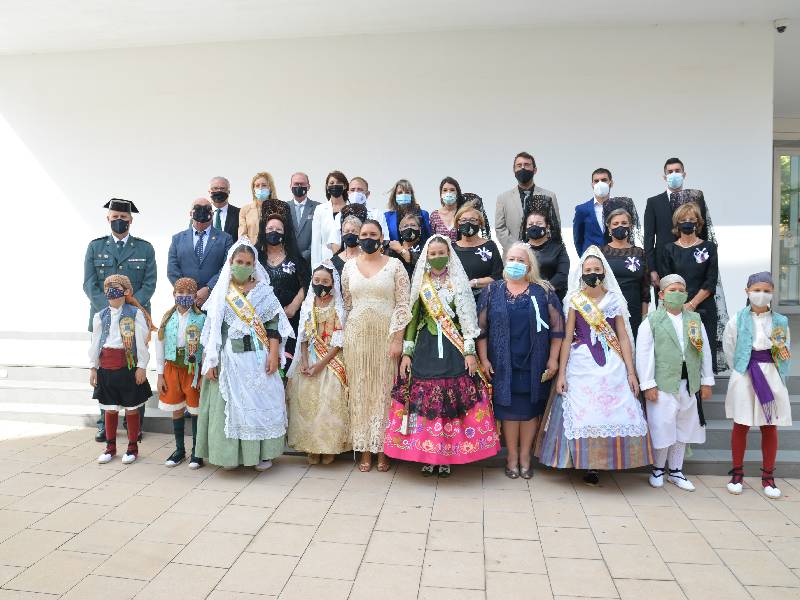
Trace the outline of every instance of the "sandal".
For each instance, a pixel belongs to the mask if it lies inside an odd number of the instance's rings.
[[[309,453],[308,455],[307,453],[307,461],[309,465],[314,465],[319,464],[320,460],[320,455],[318,454]]]
[[[439,477],[444,478],[448,478],[451,474],[450,465],[440,465],[438,468],[438,473]]]
[[[358,468],[360,472],[365,473],[371,471],[373,465],[372,462],[372,457],[370,453],[363,453],[362,456],[361,462],[359,463]],[[366,458],[363,457],[366,455]]]
[[[332,464],[335,460],[336,456],[335,454],[326,454],[324,455],[323,455],[321,460],[321,464],[326,465]]]
[[[506,466],[504,472],[506,477],[507,477],[511,479],[515,479],[519,478],[520,475],[519,468],[516,468],[512,469]]]
[[[433,475],[434,473],[434,465],[428,464],[426,464],[422,466],[421,470],[421,474],[425,477],[429,477]]]
[[[378,455],[377,470],[379,472],[387,472],[391,469],[391,464],[390,460],[382,453]]]
[[[531,467],[527,468],[520,468],[520,476],[524,479],[528,480],[532,479],[533,475],[533,471]]]

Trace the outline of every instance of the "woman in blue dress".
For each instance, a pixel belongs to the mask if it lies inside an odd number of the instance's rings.
[[[541,278],[533,252],[527,244],[519,241],[508,250],[502,280],[494,282],[484,289],[479,300],[478,313],[481,337],[478,341],[477,349],[484,371],[492,377],[495,416],[501,420],[508,453],[505,475],[513,479],[521,477],[528,479],[532,476],[531,463],[532,448],[550,392],[552,379],[558,370],[558,359],[565,328],[561,304],[552,286]]]

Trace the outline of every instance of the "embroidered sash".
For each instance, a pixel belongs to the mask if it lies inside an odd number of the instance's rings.
[[[329,346],[318,332],[317,327],[317,308],[313,306],[310,316],[310,326],[311,331],[306,331],[310,338],[310,344],[317,357],[320,359],[326,356],[330,350]],[[328,362],[327,366],[336,376],[344,388],[348,385],[345,367],[340,358],[340,352]]]
[[[229,305],[237,316],[246,324],[250,327],[252,331],[265,349],[269,347],[269,338],[263,324],[258,317],[253,306],[241,292],[231,283],[226,299]]]
[[[133,317],[127,316],[122,316],[119,321],[119,325],[120,333],[124,348],[127,364],[127,368],[130,370],[136,366],[136,358],[133,354],[133,349],[135,337],[135,321]]]
[[[591,299],[581,292],[573,296],[571,300],[572,305],[581,315],[598,337],[606,348],[610,347],[623,359],[623,355],[620,343],[613,329],[606,320],[604,314]]]
[[[787,337],[786,333],[782,327],[774,327],[771,333],[770,339],[772,343],[771,354],[776,367],[779,368],[779,362],[789,360],[791,355],[789,349],[786,345],[786,341]]]

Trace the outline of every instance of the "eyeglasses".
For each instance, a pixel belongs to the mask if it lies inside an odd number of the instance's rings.
[[[459,221],[459,224],[465,224],[480,225],[480,221],[479,221],[475,219],[463,219]]]

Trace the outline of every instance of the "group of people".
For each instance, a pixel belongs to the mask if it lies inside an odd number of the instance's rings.
[[[358,469],[388,471],[391,458],[420,463],[422,475],[449,477],[451,466],[488,458],[507,448],[506,476],[530,479],[532,455],[549,467],[583,469],[585,483],[597,485],[600,471],[653,465],[649,484],[659,488],[666,480],[687,491],[695,488],[682,472],[685,446],[706,441],[701,401],[710,397],[721,354],[733,369],[725,410],[735,421],[730,492],[741,493],[744,447],[748,426],[762,427],[764,493],[773,498],[780,494],[773,477],[778,425],[792,424],[785,381],[789,356],[788,320],[769,309],[773,283],[768,273],[754,274],[747,283],[748,305],[728,322],[719,306],[716,248],[702,191],[683,189],[684,169],[680,159],[668,159],[663,169],[667,190],[647,200],[643,241],[636,207],[629,198],[611,198],[612,176],[606,168],[592,173],[593,198],[576,208],[572,234],[581,260],[572,266],[563,242],[556,196],[535,184],[536,160],[525,151],[513,158],[517,186],[497,198],[494,243],[481,197],[463,192],[457,180],[446,176],[439,185],[440,207],[430,213],[422,209],[408,180],[399,180],[390,192],[386,212],[368,206],[368,181],[333,171],[325,178],[325,203],[309,199],[309,178],[301,172],[290,177],[291,201],[279,201],[272,175],[263,171],[251,179],[252,202],[240,209],[229,204],[230,183],[222,176],[210,180],[209,197],[191,202],[191,226],[171,239],[168,271],[175,301],[156,329],[149,315],[156,274],[153,246],[128,234],[137,207],[131,202],[113,198],[106,206],[112,234],[92,241],[87,251],[84,288],[92,303],[91,381],[102,410],[97,439],[107,444],[98,462],[114,460],[119,411],[124,411],[129,438],[122,462],[136,461],[143,406],[152,393],[145,374],[150,336],[155,331],[159,407],[172,412],[176,448],[165,464],[171,468],[188,459],[184,443],[186,415],[191,416],[193,441],[188,467],[201,468],[205,460],[230,470],[244,465],[266,470],[287,445],[308,455],[309,464],[328,464],[344,451],[358,452]],[[657,310],[649,307],[651,286],[656,286]]]

